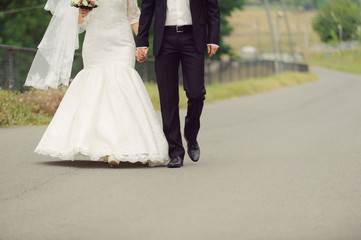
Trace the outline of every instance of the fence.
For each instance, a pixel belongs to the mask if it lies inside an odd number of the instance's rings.
[[[206,61],[205,66],[205,78],[206,84],[229,82],[239,80],[269,76],[275,73],[278,68],[278,72],[291,71],[308,72],[308,67],[307,65],[288,62],[276,62],[272,60],[264,60],[255,58],[250,60],[230,61],[226,62],[220,61]],[[25,80],[36,52],[36,49],[26,48],[22,48],[4,45],[0,45],[0,87],[5,88],[22,91],[26,90],[23,86]],[[148,59],[143,64],[136,63],[136,68],[144,82],[155,82],[154,59]],[[83,67],[81,54],[77,53],[74,58],[74,62],[72,72],[72,79]],[[180,69],[180,83],[182,83],[182,74]]]

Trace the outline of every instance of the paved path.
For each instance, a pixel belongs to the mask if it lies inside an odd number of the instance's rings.
[[[223,101],[205,106],[200,142],[202,153],[200,163],[194,164],[187,157],[184,168],[178,169],[168,169],[164,167],[150,168],[138,165],[122,164],[120,168],[109,168],[105,163],[82,161],[61,161],[35,155],[32,152],[46,127],[33,127],[0,129],[0,239],[65,239],[178,240],[298,239],[330,240],[335,239],[361,239],[361,76],[314,68],[314,72],[321,77],[321,81],[252,96]]]

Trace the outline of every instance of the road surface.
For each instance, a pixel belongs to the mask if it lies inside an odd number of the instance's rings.
[[[163,167],[149,168],[141,165],[123,164],[118,168],[109,168],[106,163],[86,161],[63,161],[32,154],[46,127],[20,127],[0,129],[0,239],[24,239],[28,240],[61,239],[181,240],[296,239],[330,240],[335,239],[361,239],[361,76],[317,68],[312,69],[323,80],[316,82],[260,94],[228,100],[206,105],[202,120],[202,129],[199,137],[201,156],[199,163],[192,163],[187,156],[184,168],[170,169]]]

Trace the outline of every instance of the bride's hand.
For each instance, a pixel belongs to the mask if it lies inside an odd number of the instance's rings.
[[[80,7],[79,12],[79,14],[78,23],[81,24],[85,21],[85,17],[89,14],[90,10],[86,9],[81,9]]]
[[[139,47],[138,49],[137,47],[136,54],[137,60],[139,63],[143,63],[144,62],[147,57],[148,59],[148,48],[143,47]]]

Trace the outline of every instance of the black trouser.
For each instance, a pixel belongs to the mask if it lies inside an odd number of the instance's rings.
[[[183,76],[183,84],[188,100],[187,114],[185,120],[185,125],[184,134],[187,141],[192,142],[196,141],[200,126],[200,117],[202,112],[206,91],[204,85],[204,53],[199,53],[196,49],[192,32],[183,33],[169,32],[165,31],[160,52],[155,59],[155,67],[159,92],[163,125],[163,129],[169,145],[169,156],[172,158],[176,156],[184,158],[185,152],[183,147],[180,129],[179,108],[179,86],[178,71],[181,62]]]

